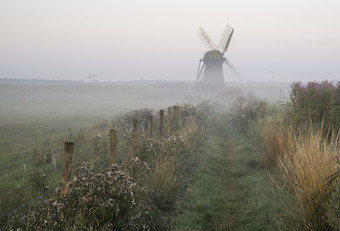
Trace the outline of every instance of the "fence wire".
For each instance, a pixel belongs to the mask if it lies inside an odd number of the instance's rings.
[[[51,152],[46,153],[41,155],[35,156],[31,158],[24,161],[20,162],[7,166],[0,168],[0,172],[17,167],[24,164],[28,163],[32,161],[44,158],[48,158],[47,157],[55,154],[64,150],[64,148],[60,148],[62,149],[55,150]]]
[[[36,201],[40,201],[48,194],[56,190],[59,186],[57,187],[51,188],[49,189],[44,193],[37,197],[36,197],[29,201],[13,209],[0,217],[0,221],[17,211],[20,210]],[[28,163],[35,160],[48,157],[64,150],[64,148],[60,148],[62,149],[55,150],[51,152],[43,154],[43,155],[36,156],[30,159],[20,162],[16,163],[12,165],[1,168],[0,167],[0,172],[3,171]],[[109,135],[105,136],[98,136],[97,134],[97,136],[87,141],[77,144],[74,145],[74,147],[80,147],[86,144],[91,143],[97,140],[106,139],[110,137]],[[98,162],[99,166],[96,166],[96,170],[97,169],[101,168],[107,165],[107,161]]]
[[[13,209],[9,212],[8,212],[0,217],[0,220],[2,220],[15,212],[22,209],[32,203],[36,201],[38,201],[38,202],[43,199],[46,195],[56,190],[59,187],[54,187],[56,188],[51,188],[47,190],[47,191],[40,195],[25,203]]]
[[[60,152],[64,150],[64,148],[59,148],[61,149],[51,151],[51,152],[46,153],[41,155],[35,156],[31,158],[14,164],[0,168],[0,172],[14,168],[24,164],[26,164],[35,160],[42,159],[42,158],[46,158]],[[80,147],[86,144],[93,142],[97,140],[100,140],[104,138],[108,138],[110,136],[97,136],[92,139],[78,144],[73,145],[76,147]]]

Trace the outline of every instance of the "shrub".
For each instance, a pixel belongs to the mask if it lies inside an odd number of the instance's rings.
[[[188,103],[180,105],[181,109],[181,116],[183,121],[187,124],[192,121],[195,121],[201,129],[204,129],[206,126],[207,119],[209,116],[210,107],[208,102],[203,102],[197,105],[190,104]]]
[[[133,120],[138,120],[138,130],[139,136],[143,136],[146,132],[149,116],[155,114],[153,110],[145,108],[142,109],[129,111],[129,112],[118,115],[113,118],[111,126],[116,129],[117,129],[117,133],[120,134],[119,140],[119,144],[117,148],[117,152],[122,153],[128,153],[130,150],[130,146],[132,138],[132,128]]]
[[[259,100],[255,99],[247,98],[240,96],[232,106],[230,119],[235,129],[240,132],[246,133],[251,122],[255,121],[259,118],[263,117],[265,114],[268,104],[264,101]]]
[[[142,199],[141,194],[145,193],[145,189],[137,187],[135,179],[124,172],[122,166],[113,165],[104,169],[98,173],[94,173],[90,168],[89,163],[83,163],[81,167],[77,169],[77,176],[70,184],[68,194],[64,197],[60,195],[60,191],[57,190],[55,199],[51,199],[41,202],[31,211],[21,217],[12,217],[13,220],[8,228],[16,229],[21,228],[27,230],[63,230],[67,229],[98,230],[110,230],[114,229],[119,230],[142,230],[149,229],[150,221],[150,204],[146,199]],[[146,165],[136,159],[132,160],[135,164],[125,163],[124,166],[132,166],[132,168],[140,168]]]
[[[33,189],[37,192],[42,192],[48,189],[47,184],[47,180],[46,175],[42,170],[33,168],[35,169],[31,169],[31,174],[30,172],[29,177],[28,179]]]
[[[321,122],[326,123],[324,127],[328,129],[329,126],[333,126],[338,122],[332,119],[333,114],[332,111],[335,108],[340,106],[340,81],[336,85],[324,80],[323,82],[308,82],[307,85],[304,85],[300,82],[296,82],[291,85],[292,89],[290,95],[292,109],[289,113],[289,119],[292,120],[299,125],[300,124],[304,124],[312,122],[314,124],[321,124]]]

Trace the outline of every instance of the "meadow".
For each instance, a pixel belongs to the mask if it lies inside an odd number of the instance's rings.
[[[241,97],[235,103],[231,112],[231,120],[236,130],[256,139],[262,148],[262,167],[267,170],[274,185],[275,192],[279,197],[284,211],[276,215],[282,230],[340,230],[339,191],[340,109],[340,83],[332,83],[327,81],[311,82],[306,83],[296,82],[291,85],[290,102],[272,105],[264,101]]]
[[[11,169],[0,172],[1,192],[0,204],[2,221],[6,228],[34,230],[54,229],[58,230],[67,228],[77,230],[92,228],[96,230],[126,229],[165,230],[245,230],[270,230],[279,226],[274,216],[282,211],[282,205],[271,191],[275,184],[266,176],[266,170],[262,166],[262,153],[256,142],[248,137],[248,129],[232,129],[233,114],[229,114],[234,101],[238,102],[240,98],[265,99],[271,102],[288,100],[289,84],[266,84],[230,85],[222,92],[218,94],[194,92],[186,83],[169,82],[144,85],[139,84],[119,85],[89,85],[76,83],[58,84],[5,84],[0,86],[2,95],[1,108],[6,109],[1,111],[1,168],[26,160],[35,159]],[[72,163],[72,179],[67,197],[61,197],[59,187],[64,164],[63,145],[65,141],[73,141],[76,146]],[[108,166],[109,141],[107,136],[111,128],[116,128],[118,136],[117,165]],[[179,105],[181,109],[181,121],[175,124],[172,136],[168,131],[167,112],[168,106]],[[133,119],[138,119],[138,149],[131,155],[131,135]],[[159,109],[164,109],[164,139],[159,139]],[[150,115],[154,117],[154,139],[147,138],[147,122]],[[251,121],[257,121],[258,116],[251,116],[246,125]],[[264,104],[260,104],[255,111],[261,111]],[[119,190],[112,185],[121,185]],[[237,121],[241,126],[245,121]],[[258,202],[265,206],[257,207]],[[248,203],[243,203],[246,196]],[[13,208],[20,208],[13,212]]]

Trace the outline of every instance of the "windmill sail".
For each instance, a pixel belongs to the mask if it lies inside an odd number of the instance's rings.
[[[222,53],[224,49],[230,35],[232,29],[230,25],[228,23],[227,26],[225,28],[224,32],[223,32],[219,42],[218,45],[219,48]]]
[[[244,82],[244,79],[243,78],[237,70],[231,63],[230,61],[226,59],[224,62],[225,62],[225,63],[233,74],[242,82]]]
[[[229,35],[228,39],[222,51],[223,55],[227,50],[228,48],[234,31],[234,29],[231,29],[231,31]]]
[[[200,59],[199,64],[197,72],[196,82],[197,82],[201,79],[203,75],[203,71],[205,66],[204,62],[202,66],[201,67],[202,59],[201,61]]]
[[[208,49],[213,50],[218,50],[217,46],[216,46],[210,38],[200,26],[198,33],[199,38],[200,38],[207,47]]]

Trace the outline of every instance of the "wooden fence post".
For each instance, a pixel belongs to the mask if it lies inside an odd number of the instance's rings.
[[[136,155],[137,143],[137,126],[138,122],[137,120],[133,120],[133,126],[132,141],[132,153],[133,159]]]
[[[148,125],[148,137],[151,138],[152,138],[153,123],[153,117],[154,116],[150,115]]]
[[[52,155],[52,163],[54,171],[58,172],[57,171],[57,162],[56,157],[53,153]]]
[[[62,188],[61,193],[64,197],[67,193],[71,172],[71,166],[72,158],[74,143],[72,142],[65,142],[64,148],[65,150],[65,154],[64,165],[62,181]]]
[[[179,128],[181,132],[182,124],[182,111],[180,106],[178,106],[178,114]]]
[[[172,108],[170,107],[168,107],[168,122],[167,120],[168,124],[168,135],[171,135],[172,133]]]
[[[116,159],[116,130],[114,129],[110,129],[110,157],[109,162],[110,166],[115,163]]]
[[[163,133],[163,124],[164,114],[164,110],[160,110],[160,129],[159,133],[160,139],[162,139]]]

